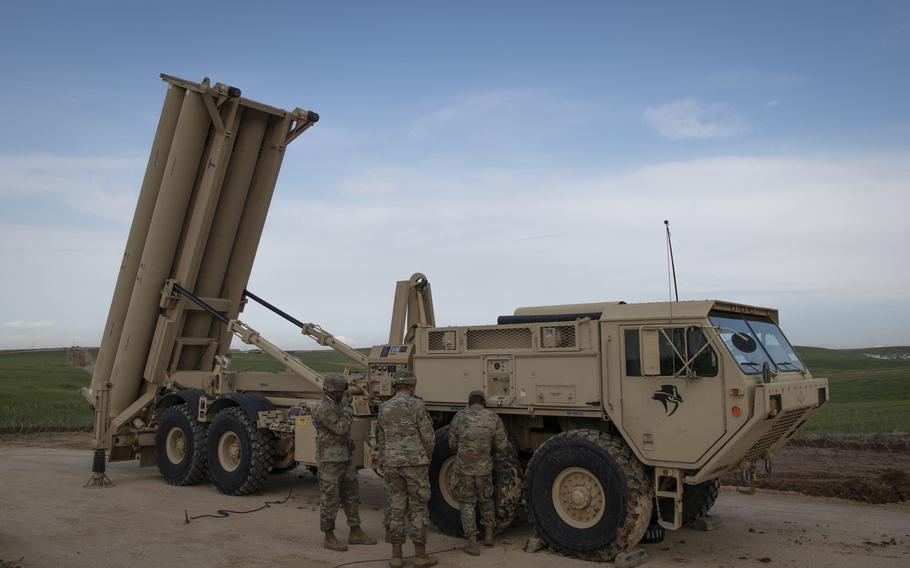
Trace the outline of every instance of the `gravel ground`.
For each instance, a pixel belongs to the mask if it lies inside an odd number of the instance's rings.
[[[224,497],[209,486],[171,487],[161,480],[155,468],[140,468],[134,463],[111,464],[108,471],[117,486],[107,489],[82,489],[90,468],[91,457],[84,433],[0,438],[0,566],[42,567],[47,566],[274,566],[281,565],[334,567],[352,560],[367,568],[384,567],[389,545],[355,546],[348,554],[322,550],[318,521],[318,494],[315,479],[303,469],[275,476],[260,496]],[[877,505],[761,489],[757,495],[743,495],[733,488],[724,488],[713,512],[722,526],[711,533],[686,529],[668,534],[664,543],[644,546],[650,558],[647,566],[828,566],[910,566],[910,503]],[[518,525],[505,533],[493,549],[485,549],[477,560],[453,549],[462,546],[462,541],[434,533],[429,536],[429,550],[449,550],[438,555],[442,566],[503,567],[520,563],[528,567],[581,566],[592,563],[563,558],[545,550],[530,555],[521,550],[532,529]],[[381,481],[366,470],[360,476],[365,530],[380,537],[383,494]],[[280,500],[290,494],[288,501],[254,513],[185,521],[185,515],[213,514],[220,509],[246,510],[258,507],[266,500]]]

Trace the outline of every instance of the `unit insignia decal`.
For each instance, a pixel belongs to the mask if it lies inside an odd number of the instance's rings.
[[[675,385],[661,385],[661,389],[657,391],[652,395],[652,399],[657,400],[662,403],[667,414],[667,416],[672,416],[676,411],[683,400]]]

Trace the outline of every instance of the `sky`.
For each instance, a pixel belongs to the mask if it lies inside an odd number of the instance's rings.
[[[432,283],[439,325],[488,324],[519,306],[601,301],[664,302],[669,296],[664,219],[670,219],[680,299],[714,298],[779,308],[783,330],[795,344],[835,347],[910,345],[910,229],[910,1],[627,2],[223,2],[206,6],[180,2],[35,2],[3,2],[0,24],[0,349],[98,344],[165,91],[159,73],[236,85],[246,96],[278,107],[314,109],[322,120],[289,146],[248,288],[306,321],[316,322],[359,347],[386,342],[395,281],[423,271]],[[241,318],[289,350],[315,346],[285,323],[251,306]]]

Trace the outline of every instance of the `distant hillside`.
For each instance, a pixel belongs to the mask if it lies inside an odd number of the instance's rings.
[[[804,426],[804,431],[818,433],[881,433],[910,432],[910,347],[891,347],[841,350],[799,346],[797,350],[814,376],[828,378],[830,382],[830,402]],[[91,427],[93,412],[78,393],[78,388],[89,385],[90,375],[85,370],[71,367],[63,350],[42,349],[0,352],[0,430]],[[353,362],[334,350],[294,352],[305,363],[320,373],[341,372],[346,367],[359,370]],[[233,352],[231,369],[235,371],[281,371],[283,366],[265,354],[258,352]],[[90,349],[91,357],[96,357],[98,349]],[[360,349],[365,355],[369,349]]]

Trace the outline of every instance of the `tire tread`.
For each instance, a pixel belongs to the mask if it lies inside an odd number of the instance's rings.
[[[642,539],[650,522],[653,503],[650,478],[645,467],[637,459],[622,439],[597,430],[581,429],[567,431],[550,438],[535,452],[527,467],[525,486],[525,492],[528,502],[527,510],[528,518],[532,525],[537,526],[530,500],[532,495],[533,473],[538,464],[545,459],[549,449],[570,442],[588,443],[603,449],[618,466],[624,476],[629,499],[626,519],[613,542],[595,553],[558,541],[544,531],[538,530],[539,536],[552,550],[565,555],[595,561],[611,561],[617,554],[633,547]]]
[[[220,492],[228,495],[237,496],[245,495],[257,492],[263,487],[269,475],[274,459],[274,435],[267,430],[258,428],[250,419],[243,409],[235,406],[223,410],[215,417],[216,422],[221,414],[231,415],[243,425],[250,442],[250,472],[239,487],[232,489],[227,489],[216,486]]]
[[[197,420],[195,414],[190,408],[189,403],[172,406],[165,410],[159,419],[159,424],[169,415],[179,415],[187,420],[190,425],[192,436],[193,450],[189,469],[184,475],[177,478],[162,475],[169,484],[177,486],[187,486],[196,484],[206,479],[208,474],[207,458],[206,457],[207,429],[205,425]]]

